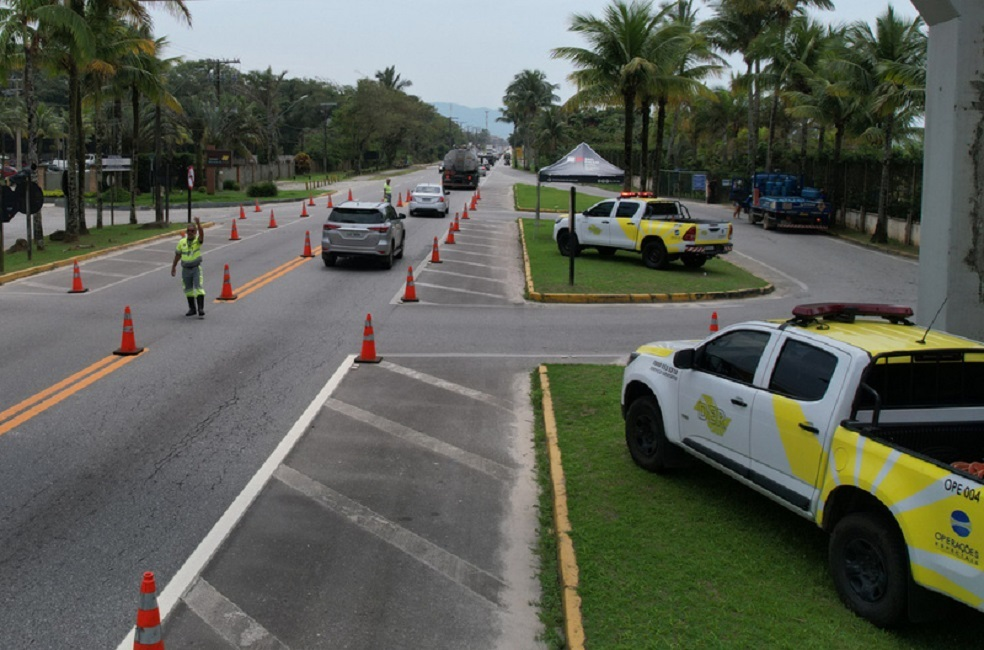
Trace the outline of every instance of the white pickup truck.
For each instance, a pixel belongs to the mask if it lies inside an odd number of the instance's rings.
[[[727,222],[714,222],[692,218],[686,206],[675,200],[653,198],[645,193],[623,193],[619,198],[601,201],[575,217],[575,236],[571,237],[567,215],[555,221],[553,236],[562,255],[579,254],[584,248],[595,248],[602,256],[612,256],[618,249],[641,253],[644,264],[651,269],[665,269],[669,263],[678,259],[689,267],[700,268],[708,259],[732,251],[732,225]]]
[[[798,306],[787,321],[750,321],[726,327],[703,341],[649,343],[632,354],[623,376],[622,403],[627,447],[636,465],[656,473],[683,466],[694,456],[830,532],[828,566],[840,598],[855,613],[882,627],[896,626],[931,610],[940,593],[984,611],[984,503],[984,344],[911,325],[909,307],[868,304],[824,304]]]

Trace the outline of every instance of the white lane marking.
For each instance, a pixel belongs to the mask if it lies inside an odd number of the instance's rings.
[[[476,252],[453,248],[448,248],[444,250],[447,252],[458,253],[463,255],[467,255],[479,257],[485,257],[490,258],[501,259],[501,255],[489,254]],[[448,245],[451,246],[457,246],[455,245]]]
[[[383,432],[407,441],[504,482],[512,481],[515,477],[515,470],[497,462],[449,444],[399,423],[380,416],[360,408],[330,397],[325,403],[325,407],[371,426]]]
[[[475,262],[460,260],[453,260],[453,263],[457,265],[466,265],[473,266],[481,268],[501,268],[500,266],[491,264]],[[437,266],[432,266],[430,270],[436,270]]]
[[[512,284],[512,282],[506,280],[490,278],[486,276],[478,276],[444,270],[439,270],[435,268],[428,269],[429,273],[441,274],[474,279],[504,284]]]
[[[507,299],[507,297],[503,295],[483,292],[478,292],[473,290],[448,287],[427,283],[415,283],[415,287],[423,287],[449,291],[493,298]]]
[[[252,650],[290,650],[286,645],[201,577],[183,599],[190,609],[217,634],[237,648],[248,648]]]
[[[182,596],[199,576],[206,565],[243,516],[269,479],[303,434],[352,366],[357,355],[352,354],[347,357],[294,424],[272,453],[235,499],[160,593],[158,607],[163,622]],[[130,650],[133,646],[134,630],[130,630],[116,650]]]
[[[498,407],[509,412],[513,412],[513,405],[509,402],[484,392],[473,389],[430,375],[383,360],[379,366],[392,372],[404,375],[418,381],[432,385],[454,393]]]
[[[809,290],[808,286],[804,283],[780,270],[739,251],[732,251],[732,254],[745,258],[768,269],[786,279],[798,285],[804,292],[808,292]]]
[[[495,605],[501,606],[499,593],[507,588],[501,579],[438,546],[424,538],[394,523],[368,508],[286,465],[281,465],[273,475],[288,487],[316,501],[326,508],[343,516],[353,524],[363,529]]]

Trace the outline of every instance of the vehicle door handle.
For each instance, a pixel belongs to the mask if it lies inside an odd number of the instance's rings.
[[[819,429],[815,427],[810,423],[801,422],[799,425],[800,428],[808,432],[815,434],[819,434]]]
[[[747,407],[748,406],[746,402],[745,402],[740,398],[731,398],[731,403],[737,406],[743,407]]]

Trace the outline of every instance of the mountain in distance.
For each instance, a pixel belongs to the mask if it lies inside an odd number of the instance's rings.
[[[473,129],[481,131],[487,127],[490,134],[500,138],[507,139],[513,130],[513,124],[496,121],[502,114],[500,110],[496,109],[468,107],[453,103],[445,102],[430,102],[441,116],[453,118],[463,130]]]

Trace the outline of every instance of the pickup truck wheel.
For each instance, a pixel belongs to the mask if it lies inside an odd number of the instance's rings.
[[[661,473],[678,463],[671,462],[675,456],[666,437],[661,411],[655,399],[647,396],[634,400],[628,410],[625,421],[626,444],[633,460],[638,466],[650,472]]]
[[[907,552],[902,537],[895,524],[887,514],[867,512],[847,515],[837,524],[830,538],[828,561],[836,590],[846,606],[860,616],[883,628],[898,626],[907,620],[909,572]]]
[[[681,259],[684,265],[689,268],[700,268],[705,264],[708,258],[705,254],[687,253],[681,254]]]
[[[559,252],[564,256],[570,256],[573,249],[575,256],[579,255],[580,249],[576,235],[572,236],[568,231],[560,231],[557,235],[557,241]]]
[[[613,247],[605,246],[598,246],[597,249],[599,255],[603,257],[611,257],[615,255],[617,251],[617,249]]]
[[[661,240],[656,239],[647,242],[643,245],[642,252],[643,261],[646,266],[651,269],[665,269],[669,262],[667,251],[665,246]]]

